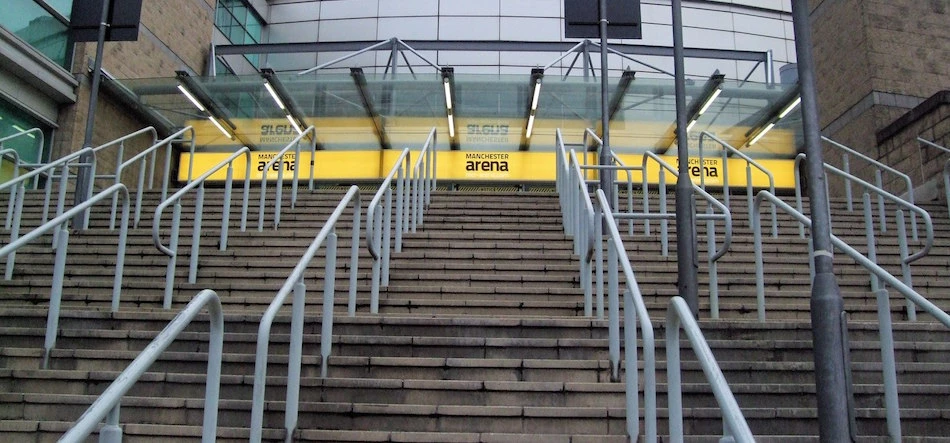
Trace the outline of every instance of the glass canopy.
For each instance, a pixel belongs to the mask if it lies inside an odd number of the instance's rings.
[[[419,148],[433,127],[439,132],[438,150],[553,152],[556,130],[560,129],[568,143],[581,144],[585,127],[601,132],[601,89],[599,77],[544,75],[537,70],[531,75],[483,75],[442,72],[383,74],[369,74],[355,68],[349,73],[316,72],[302,75],[270,72],[250,76],[186,77],[121,80],[122,84],[148,112],[172,126],[209,127],[209,115],[234,136],[233,141],[217,130],[198,130],[200,150],[221,151],[243,144],[262,151],[279,150],[298,135],[293,126],[315,126],[319,150],[370,150]],[[686,91],[690,120],[697,120],[689,129],[691,151],[698,149],[699,135],[705,130],[756,158],[793,158],[801,139],[800,112],[796,109],[779,120],[778,115],[797,95],[796,85],[778,85],[720,79],[716,82],[695,80],[688,83]],[[631,72],[608,81],[611,149],[618,153],[676,152],[674,79],[638,78]],[[716,85],[721,91],[701,115],[697,112],[710,94]],[[179,90],[179,84],[191,92],[206,110],[200,110]],[[537,83],[541,84],[535,111],[531,107]],[[757,137],[771,123],[771,131]],[[265,80],[276,93],[270,94]]]

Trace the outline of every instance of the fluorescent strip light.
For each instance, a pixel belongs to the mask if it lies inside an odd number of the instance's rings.
[[[788,105],[782,110],[778,116],[778,120],[784,118],[796,108],[801,102],[801,98],[800,96]]]
[[[448,114],[447,118],[448,120],[449,135],[451,138],[455,138],[454,123],[454,118],[452,114]]]
[[[291,115],[287,115],[286,117],[287,119],[291,124],[299,135],[303,133],[299,125],[296,121]]]
[[[208,118],[214,125],[216,127],[226,136],[230,139],[233,139],[233,136],[216,120],[213,116],[209,116]]]
[[[196,99],[183,85],[179,84],[177,87],[182,93],[184,95],[201,111],[206,111],[205,107],[201,103],[201,102]]]
[[[11,126],[12,127],[22,133],[26,132],[28,131],[19,126],[15,124]],[[35,139],[36,137],[32,133],[28,133],[25,135],[29,137]]]
[[[452,101],[450,83],[448,79],[444,79],[443,84],[447,110],[452,110]]]
[[[526,138],[531,138],[533,128],[535,117],[532,113],[532,115],[530,115],[528,120],[526,132]]]
[[[697,122],[697,120],[691,120],[688,124],[686,128],[686,132],[688,132],[694,127]]]
[[[531,107],[532,112],[536,110],[538,105],[539,97],[541,87],[541,83],[540,81],[541,80],[537,81],[535,86],[534,91]]]
[[[276,92],[273,87],[269,82],[265,80],[263,84],[281,110],[286,110],[286,107]]]
[[[761,138],[775,126],[775,123],[770,123],[762,129],[753,139],[749,141],[748,146],[751,146],[758,142]]]
[[[712,94],[703,105],[698,112],[697,117],[705,113],[708,109],[713,103],[716,98],[720,95],[722,91],[720,88],[716,88]]]

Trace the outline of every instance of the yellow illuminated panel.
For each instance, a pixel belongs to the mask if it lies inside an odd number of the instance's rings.
[[[550,152],[497,152],[437,151],[437,179],[467,181],[505,181],[522,182],[555,180],[555,154]],[[374,180],[383,178],[390,170],[401,152],[396,150],[375,151],[317,151],[314,160],[314,177],[318,180]],[[702,176],[707,186],[722,187],[725,172],[722,158],[705,158],[701,166],[697,157],[690,157],[689,162],[690,177],[698,184]],[[299,177],[309,179],[310,152],[301,152],[299,163],[292,151],[279,161],[274,161],[268,171],[268,179],[276,179],[279,169],[284,169],[284,179],[290,179],[300,164]],[[757,160],[773,174],[776,189],[794,189],[793,160]],[[200,175],[226,158],[229,153],[196,153],[194,159],[194,176]],[[251,180],[260,180],[266,167],[274,158],[275,152],[251,152]],[[728,161],[729,173],[729,186],[746,186],[746,161],[730,157]],[[654,184],[659,182],[660,166],[651,159],[646,165],[647,182]],[[754,187],[765,188],[769,186],[768,176],[757,169],[753,169],[752,179]],[[247,174],[246,161],[239,158],[234,164],[234,180],[243,180]],[[641,168],[643,155],[618,155],[629,166]],[[187,181],[187,166],[190,154],[182,153],[179,180]],[[673,156],[662,156],[672,167],[677,168],[677,158]],[[223,169],[212,176],[211,180],[223,181],[226,177]],[[635,183],[642,183],[641,171],[633,171],[632,178]],[[675,184],[676,178],[667,172],[666,183]],[[419,151],[411,151],[410,160],[414,163]],[[618,180],[626,180],[626,173],[618,172]],[[594,162],[593,154],[588,152],[588,163]]]

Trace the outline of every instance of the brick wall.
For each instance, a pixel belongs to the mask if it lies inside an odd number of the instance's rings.
[[[906,141],[881,144],[876,134],[950,84],[950,74],[946,62],[950,57],[950,0],[810,0],[820,119],[819,123],[825,135],[912,176],[915,184],[933,179],[925,170],[924,177],[920,173],[920,158],[916,153],[916,141],[911,148]],[[888,190],[898,193],[906,192],[906,186],[899,183],[897,178],[885,176]],[[867,166],[852,162],[853,170],[866,179],[874,178]],[[840,166],[840,155],[825,149],[826,161]],[[843,186],[832,181],[830,188],[833,195],[842,195]],[[925,128],[907,128],[908,133]],[[931,119],[941,120],[938,111]]]

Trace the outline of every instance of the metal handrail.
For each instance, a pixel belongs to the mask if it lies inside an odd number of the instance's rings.
[[[853,155],[866,161],[875,166],[875,183],[878,188],[884,189],[883,182],[883,172],[885,171],[897,176],[905,183],[907,199],[911,204],[915,204],[914,195],[914,188],[910,177],[906,174],[879,161],[873,159],[849,147],[835,141],[822,135],[822,140],[828,143],[833,147],[844,152],[842,155],[842,170],[850,175],[850,163],[848,155]],[[878,201],[881,232],[886,232],[884,201],[879,197]],[[845,183],[845,192],[848,211],[853,211],[851,182],[846,180]],[[911,220],[913,235],[915,240],[918,238],[916,220],[912,215]],[[798,175],[795,176],[797,181]]]
[[[279,226],[282,204],[283,172],[282,162],[284,157],[293,146],[295,151],[293,174],[291,197],[291,208],[295,208],[297,197],[300,155],[300,142],[305,136],[310,135],[310,158],[309,191],[314,189],[314,162],[316,151],[316,130],[314,126],[309,126],[286,146],[275,154],[263,167],[260,188],[259,216],[258,221],[258,230],[263,231],[265,211],[266,190],[269,172],[278,161],[277,171],[278,175],[275,193],[274,210],[274,230]],[[250,175],[250,168],[247,173]]]
[[[114,178],[116,183],[121,182],[121,176],[125,169],[133,164],[140,163],[137,183],[133,226],[138,228],[141,212],[143,191],[145,187],[146,156],[151,155],[150,170],[148,182],[151,190],[154,186],[154,173],[157,151],[163,147],[167,147],[166,152],[161,192],[161,201],[166,200],[170,181],[170,172],[173,149],[171,143],[185,141],[180,138],[187,132],[191,132],[189,164],[187,180],[191,181],[192,177],[193,161],[195,146],[195,130],[191,126],[184,128],[160,141],[153,141],[152,145],[129,159],[117,165]],[[120,145],[120,160],[122,150]]]
[[[92,148],[85,148],[66,155],[54,161],[40,165],[29,165],[33,170],[8,181],[0,184],[0,193],[9,188],[11,197],[20,201],[25,190],[25,183],[31,179],[37,178],[42,175],[52,176],[55,169],[61,167],[63,171],[60,176],[56,217],[64,212],[70,162],[78,160],[85,154],[90,154],[92,175],[94,178],[96,167],[96,159]],[[21,217],[22,201],[13,209],[14,219],[11,228],[11,243],[16,237],[15,233],[19,228]],[[53,180],[51,178],[46,185],[46,192],[44,201],[42,221],[47,222]],[[17,191],[12,190],[16,185],[20,185]],[[85,229],[89,226],[82,226],[81,229]],[[88,224],[88,216],[85,220]]]
[[[367,208],[366,219],[366,241],[367,249],[374,260],[373,265],[370,309],[371,313],[378,313],[378,306],[380,286],[389,286],[390,262],[391,249],[401,253],[402,247],[402,234],[409,230],[409,219],[416,220],[415,213],[422,214],[425,208],[413,205],[410,196],[413,189],[425,188],[428,194],[435,186],[435,147],[436,133],[434,128],[419,154],[419,161],[425,162],[426,166],[422,169],[426,175],[413,177],[410,165],[410,151],[407,147],[396,160],[389,173],[381,184]],[[396,203],[395,214],[396,222],[395,231],[392,230],[393,208],[393,195],[392,182],[396,180]],[[348,309],[352,315],[355,311],[355,302]],[[431,198],[427,193],[424,203],[429,204]],[[385,197],[385,209],[379,207]]]
[[[203,421],[202,442],[213,443],[216,439],[218,407],[224,334],[224,323],[222,307],[218,296],[213,290],[205,289],[198,293],[186,307],[171,320],[168,324],[91,405],[59,441],[64,443],[83,442],[105,418],[106,422],[99,432],[100,442],[111,443],[118,443],[122,441],[122,431],[119,425],[120,400],[181,333],[200,313],[204,308],[208,307],[210,330]]]
[[[907,233],[904,225],[902,209],[897,211],[897,230],[898,238],[901,243],[902,265],[904,269],[905,281],[910,286],[910,272],[908,267],[911,263],[920,259],[927,255],[933,244],[933,228],[929,213],[912,202],[892,194],[881,188],[840,169],[828,164],[824,164],[825,172],[841,177],[847,181],[856,183],[861,186],[868,192],[872,192],[877,195],[879,208],[884,207],[882,202],[889,201],[912,212],[911,220],[915,220],[918,215],[925,220],[926,230],[926,237],[923,248],[914,254],[908,254],[906,243]],[[798,212],[802,212],[803,205],[801,197],[800,187],[796,182],[796,208]],[[795,160],[796,172],[805,158],[805,153],[799,153]],[[914,319],[913,307],[909,304],[908,313],[910,320]],[[800,236],[804,236],[804,227],[800,224]],[[884,222],[883,213],[879,213],[882,225]]]
[[[183,187],[173,195],[162,202],[155,209],[152,228],[152,236],[154,245],[169,258],[166,270],[166,284],[164,290],[163,305],[164,309],[171,309],[173,288],[177,261],[181,214],[182,210],[181,198],[193,189],[198,188],[195,206],[188,282],[192,284],[196,282],[199,255],[205,184],[208,178],[227,165],[226,175],[225,194],[223,202],[219,250],[226,250],[228,236],[234,160],[243,155],[246,160],[245,172],[251,169],[251,156],[249,147],[243,147],[228,157],[209,169],[203,174]],[[163,211],[174,202],[171,230],[169,236],[169,245],[165,246],[162,242],[160,233]],[[243,233],[246,229],[250,183],[250,174],[245,174],[240,229]]]
[[[579,258],[581,285],[584,289],[584,296],[585,316],[593,316],[592,262],[595,250],[594,246],[596,239],[595,213],[590,198],[589,191],[574,149],[568,154],[564,145],[562,134],[559,127],[556,132],[556,184],[561,202],[562,214],[565,233],[573,238],[574,252]],[[598,298],[598,314],[603,318],[603,299]]]
[[[695,214],[696,221],[705,220],[707,224],[707,258],[709,281],[710,315],[715,319],[719,318],[718,287],[718,261],[730,249],[733,235],[731,212],[727,206],[690,180],[693,190],[704,198],[707,202],[707,214]],[[647,171],[647,164],[649,160],[655,161],[660,168],[659,175],[659,192],[661,212],[657,214],[650,214],[647,176],[643,173],[643,182],[644,196],[643,213],[623,214],[617,214],[621,218],[642,218],[648,220],[652,218],[661,219],[661,251],[664,256],[668,255],[669,236],[668,231],[668,221],[676,218],[676,214],[667,213],[666,205],[666,172],[670,171],[679,181],[679,175],[677,169],[653,152],[646,152],[643,157],[642,164],[643,171]],[[716,220],[722,220],[724,225],[723,240],[722,247],[717,249],[717,236],[715,226]],[[721,213],[717,214],[711,208],[716,207]]]
[[[710,385],[722,413],[723,421],[723,438],[719,441],[727,441],[739,443],[754,443],[755,439],[717,362],[701,330],[685,300],[676,295],[670,301],[666,318],[666,345],[670,440],[676,442],[683,442],[683,412],[680,364],[680,328],[684,331]]]
[[[704,131],[700,134],[699,141],[699,160],[701,165],[704,164],[704,156],[703,141],[708,137],[722,146],[723,192],[724,203],[728,208],[730,205],[730,195],[729,164],[728,159],[729,153],[740,158],[746,162],[746,182],[747,206],[750,212],[753,204],[754,190],[752,176],[752,167],[754,167],[766,175],[769,182],[769,191],[775,195],[775,182],[773,174],[765,167],[747,155],[711,133]],[[778,231],[776,210],[773,206],[772,211],[772,237],[778,237]],[[705,190],[705,173],[701,177],[701,187]]]
[[[599,209],[599,220],[603,220],[607,227],[608,251],[607,257],[609,314],[608,327],[608,351],[611,363],[611,376],[613,381],[620,381],[620,324],[618,263],[624,274],[626,285],[624,293],[624,347],[626,376],[625,380],[626,434],[634,441],[639,433],[639,396],[637,338],[637,325],[641,328],[644,359],[644,418],[645,442],[657,442],[656,364],[654,331],[650,317],[615,220],[611,212],[602,210],[611,206],[602,190],[598,189],[596,193]]]
[[[43,367],[47,368],[50,351],[55,347],[66,264],[69,235],[68,225],[72,218],[104,199],[120,193],[124,196],[122,221],[118,234],[118,243],[112,299],[112,312],[117,312],[122,282],[128,229],[130,204],[128,191],[123,184],[115,184],[31,231],[0,248],[0,258],[7,257],[5,280],[12,279],[16,251],[22,247],[50,231],[58,228],[54,241],[56,250],[45,341],[44,348]],[[18,207],[23,203],[21,195]]]
[[[37,152],[37,160],[42,162],[43,152],[45,148],[45,136],[43,131],[39,128],[34,127],[11,135],[0,138],[0,153],[7,151],[7,150],[3,148],[3,143],[16,138],[26,136],[31,136],[31,134],[38,134],[38,144],[39,148]],[[18,174],[19,168],[26,165],[20,164],[19,153],[12,148],[8,149],[16,154],[14,168],[14,179]],[[34,189],[38,184],[38,177],[34,182]],[[3,157],[1,153],[0,156],[0,163],[2,163]],[[11,201],[15,197],[11,195]],[[9,221],[7,227],[9,230]]]
[[[944,164],[943,174],[945,197],[948,207],[948,214],[950,214],[950,158]],[[931,147],[936,148],[945,152],[950,153],[950,149],[927,140],[921,137],[917,137],[918,144]]]
[[[250,442],[261,442],[262,434],[268,354],[271,326],[277,314],[284,305],[289,293],[293,293],[290,347],[289,347],[285,418],[286,435],[291,436],[297,426],[305,308],[307,292],[303,274],[308,270],[311,261],[326,240],[326,252],[320,350],[321,354],[321,377],[326,377],[328,360],[332,350],[332,340],[337,242],[336,225],[344,210],[352,204],[354,208],[350,263],[348,267],[350,273],[349,300],[356,300],[361,209],[359,188],[354,185],[348,191],[310,245],[263,315],[260,324],[257,339],[250,436]]]
[[[612,165],[601,167],[605,170],[614,170],[626,173],[627,181],[627,203],[628,213],[633,213],[633,171],[639,171],[642,175],[643,171],[642,167],[626,165],[615,152],[611,151],[611,157]],[[603,148],[603,141],[592,129],[586,128],[584,134],[584,139],[583,143],[586,148],[589,144],[588,139],[592,139],[596,142],[597,158],[600,159],[600,154]],[[614,182],[613,205],[615,209],[619,208],[619,182]],[[634,220],[630,218],[629,225],[629,235],[634,235]],[[645,220],[645,230],[649,229],[649,221]],[[587,171],[586,158],[585,154],[585,164],[584,169]]]
[[[899,409],[897,403],[897,386],[889,301],[886,290],[876,290],[880,331],[885,390],[885,398],[888,430],[892,441],[900,441]],[[907,300],[932,315],[943,325],[950,328],[950,315],[918,293],[912,288],[877,264],[873,249],[869,247],[869,256],[865,256],[832,234],[831,241],[833,245],[886,284],[891,286],[904,296]],[[760,322],[765,320],[765,307],[763,253],[761,243],[761,229],[759,225],[759,207],[763,200],[768,200],[790,215],[807,228],[811,229],[811,220],[802,213],[767,191],[760,191],[756,197],[752,215],[756,274],[757,302]],[[924,222],[930,227],[930,220],[928,215]]]
[[[410,220],[410,228],[411,232],[416,232],[418,226],[422,225],[423,221],[423,209],[431,203],[431,195],[437,184],[436,179],[437,156],[435,152],[436,140],[436,128],[432,128],[420,155],[416,160],[412,169],[412,197],[414,200],[414,205]]]
[[[19,154],[15,149],[10,148],[6,149],[0,149],[0,167],[5,159],[10,158],[13,160],[13,180],[17,179],[21,168]],[[14,186],[11,190],[8,200],[7,213],[5,219],[5,229],[11,229],[12,220],[14,212],[14,207],[17,196],[18,187]]]

